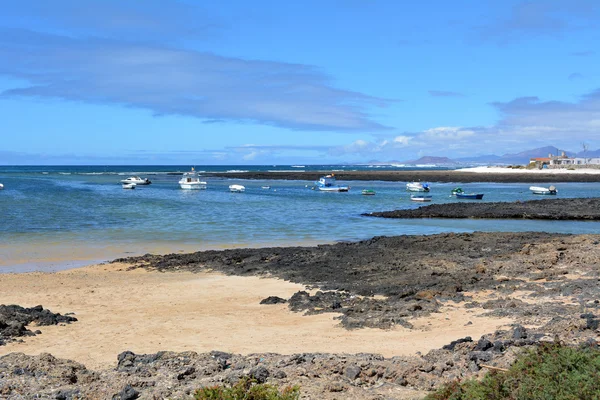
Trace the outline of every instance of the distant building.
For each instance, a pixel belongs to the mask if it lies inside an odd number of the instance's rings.
[[[557,168],[577,166],[600,166],[600,158],[590,158],[572,157],[568,157],[563,151],[560,156],[555,156],[550,154],[546,157],[538,157],[530,159],[530,166],[536,167],[540,169],[545,168]]]

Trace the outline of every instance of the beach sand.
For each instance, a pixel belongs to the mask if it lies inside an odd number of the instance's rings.
[[[114,367],[119,353],[128,350],[138,353],[154,353],[162,350],[203,352],[218,350],[242,354],[273,352],[283,354],[310,352],[345,353],[378,353],[387,357],[423,353],[465,336],[479,337],[513,321],[506,319],[476,317],[477,311],[464,309],[455,303],[442,308],[442,312],[412,321],[416,328],[411,330],[399,327],[390,330],[370,329],[346,330],[339,326],[334,314],[304,315],[290,311],[285,304],[273,305],[259,305],[260,300],[272,295],[288,298],[297,291],[306,289],[301,285],[269,278],[227,276],[219,273],[149,272],[139,269],[128,271],[125,264],[108,264],[51,273],[0,274],[0,304],[14,304],[30,307],[40,304],[51,311],[63,314],[72,312],[78,321],[68,325],[39,327],[42,333],[34,337],[25,337],[23,343],[13,343],[0,347],[0,356],[16,351],[32,355],[50,353],[57,357],[75,360],[93,369]]]

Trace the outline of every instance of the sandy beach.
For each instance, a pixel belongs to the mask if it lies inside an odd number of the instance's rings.
[[[477,312],[450,304],[441,313],[414,321],[415,329],[399,327],[389,330],[373,329],[347,330],[340,327],[333,314],[305,315],[288,310],[286,305],[260,305],[260,300],[273,295],[287,298],[305,286],[271,278],[226,276],[220,273],[149,272],[139,269],[128,271],[125,265],[108,264],[52,273],[0,274],[0,304],[15,304],[30,307],[40,304],[54,312],[74,314],[78,321],[69,325],[40,327],[41,335],[25,338],[24,342],[0,346],[0,355],[17,352],[35,355],[47,352],[61,358],[71,359],[94,369],[109,368],[115,365],[119,353],[128,350],[138,353],[155,353],[162,350],[205,352],[215,350],[244,354],[272,352],[282,354],[309,352],[356,353],[378,353],[388,357],[424,353],[465,335],[477,337],[510,323],[511,319],[476,318]]]
[[[0,373],[9,385],[0,388],[0,395],[27,392],[57,397],[57,389],[91,398],[110,398],[130,387],[149,398],[185,398],[199,386],[235,382],[243,376],[259,376],[277,385],[300,384],[306,396],[323,399],[421,399],[424,393],[458,377],[464,379],[485,374],[485,365],[509,367],[521,347],[533,346],[556,337],[571,345],[596,342],[598,324],[598,272],[594,267],[600,258],[599,235],[569,235],[538,233],[478,233],[378,237],[360,242],[303,247],[240,249],[132,257],[110,263],[51,273],[0,274],[0,304],[30,307],[41,305],[52,312],[75,317],[77,321],[48,326],[28,326],[39,335],[9,337],[6,345],[0,345]],[[282,300],[284,304],[259,304],[268,297]]]

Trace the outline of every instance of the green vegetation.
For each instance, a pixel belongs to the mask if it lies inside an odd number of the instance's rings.
[[[592,348],[577,349],[554,344],[545,344],[521,355],[507,372],[490,372],[481,381],[471,380],[463,382],[456,381],[449,384],[434,393],[427,396],[425,400],[465,400],[486,399],[493,400],[548,399],[557,400],[600,399],[600,350]]]
[[[201,388],[195,392],[194,397],[197,400],[298,400],[300,395],[298,386],[286,387],[280,392],[277,387],[267,384],[257,384],[256,381],[249,378],[243,378],[238,383],[231,387],[215,386]]]

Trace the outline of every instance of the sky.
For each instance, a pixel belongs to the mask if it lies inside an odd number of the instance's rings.
[[[47,164],[174,164],[178,165],[245,164],[315,164],[399,162],[430,156],[460,158],[490,154],[502,155],[550,145],[573,152],[600,149],[600,2],[596,0],[451,0],[307,0],[290,2],[275,0],[231,0],[209,1],[183,0],[23,0],[4,4],[0,19],[0,165]]]

